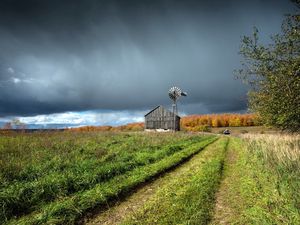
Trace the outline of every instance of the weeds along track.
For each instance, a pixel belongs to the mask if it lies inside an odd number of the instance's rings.
[[[20,172],[13,174],[16,178],[11,180],[5,176],[5,172],[1,171],[1,179],[6,182],[1,186],[0,198],[1,206],[1,221],[10,224],[41,224],[45,223],[56,224],[68,224],[73,223],[85,213],[96,206],[103,205],[108,201],[115,199],[120,195],[127,192],[136,186],[178,164],[216,140],[216,137],[208,136],[185,135],[179,134],[174,139],[174,135],[164,135],[160,136],[160,141],[157,141],[157,135],[147,137],[147,135],[128,134],[120,137],[121,141],[116,138],[112,141],[106,141],[107,137],[103,139],[105,144],[102,143],[87,150],[73,144],[75,150],[70,151],[66,145],[64,149],[68,151],[64,159],[67,161],[64,165],[62,158],[59,158],[62,165],[57,165],[53,168],[36,163],[36,167],[33,173],[42,174],[34,179],[30,175],[30,169],[26,168]],[[95,160],[90,154],[93,156],[95,149],[106,147],[112,145],[113,142],[118,146],[114,149],[102,150],[104,153]],[[40,154],[50,154],[48,149],[43,149]],[[28,179],[25,178],[19,174],[27,174]],[[39,172],[44,171],[49,167],[50,172]],[[68,155],[72,160],[68,161]],[[92,145],[88,142],[86,146]],[[79,165],[73,164],[77,161]]]

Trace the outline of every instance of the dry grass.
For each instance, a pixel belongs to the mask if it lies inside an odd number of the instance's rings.
[[[282,134],[245,134],[242,136],[246,141],[247,145],[247,149],[251,151],[259,151],[262,155],[264,157],[265,161],[273,165],[282,166],[286,168],[293,169],[300,169],[300,135]]]
[[[252,224],[300,224],[300,211],[299,207],[300,203],[300,182],[299,178],[300,174],[300,135],[282,134],[243,134],[246,146],[245,156],[246,162],[243,167],[249,168],[244,173],[243,177],[240,183],[242,187],[241,191],[247,210],[243,212],[243,217]],[[241,220],[241,224],[245,224],[245,220]]]

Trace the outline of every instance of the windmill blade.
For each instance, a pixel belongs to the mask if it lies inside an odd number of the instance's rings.
[[[176,100],[181,96],[181,92],[182,92],[180,88],[174,86],[170,88],[169,92],[169,96],[172,100]]]

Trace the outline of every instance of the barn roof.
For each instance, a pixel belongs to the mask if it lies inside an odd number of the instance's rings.
[[[165,108],[161,105],[158,105],[158,106],[154,108],[146,114],[144,115],[145,117],[160,107],[169,112],[172,114],[174,113]],[[177,114],[175,115],[178,116],[180,118]]]

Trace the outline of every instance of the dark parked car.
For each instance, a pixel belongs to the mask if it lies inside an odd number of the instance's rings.
[[[225,135],[229,135],[230,134],[230,130],[226,129],[223,131],[224,136]]]

